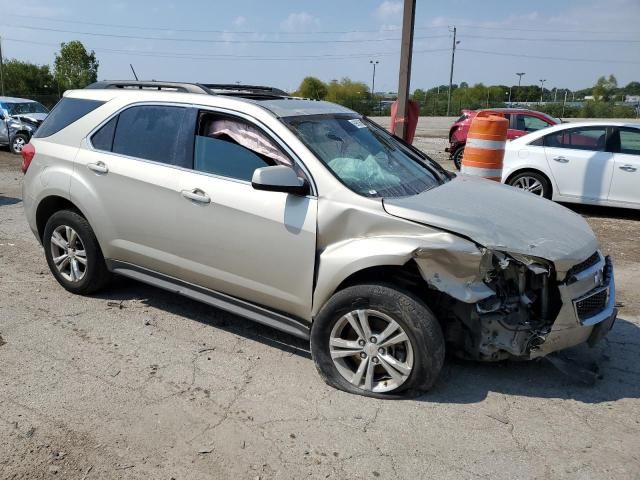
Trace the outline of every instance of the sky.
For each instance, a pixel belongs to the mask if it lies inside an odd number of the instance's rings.
[[[3,57],[51,65],[61,42],[79,40],[97,53],[100,79],[133,79],[129,64],[133,64],[140,79],[272,85],[292,92],[305,76],[312,75],[326,81],[346,77],[372,84],[372,59],[377,62],[375,91],[397,91],[403,1],[391,0],[232,0],[156,0],[152,1],[28,0],[0,0],[0,29]],[[640,78],[640,0],[482,0],[417,0],[411,90],[448,84],[453,25],[457,30],[454,82],[517,85],[516,72],[525,72],[522,84],[539,84],[539,79],[546,79],[545,88],[585,88],[593,85],[599,76],[614,74],[621,86]]]

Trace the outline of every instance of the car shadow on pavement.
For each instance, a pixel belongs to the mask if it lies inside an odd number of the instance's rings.
[[[489,363],[460,360],[448,355],[439,379],[435,386],[417,400],[430,403],[448,403],[469,404],[483,402],[491,392],[526,397],[571,399],[585,403],[597,403],[613,401],[625,398],[640,398],[640,371],[637,360],[640,353],[640,329],[638,325],[619,318],[606,339],[593,349],[583,345],[565,351],[562,355],[583,368],[598,371],[599,377],[593,385],[586,385],[560,371],[545,359],[524,362],[512,361]],[[136,301],[148,306],[231,333],[310,360],[311,356],[308,341],[299,338],[185,297],[123,277],[116,277],[109,288],[94,297],[111,302]]]
[[[205,304],[174,293],[151,286],[124,277],[116,276],[107,289],[93,296],[109,301],[123,302],[131,300],[135,300],[151,307],[223,330],[305,358],[311,359],[308,341],[299,338]]]
[[[421,401],[432,403],[450,403],[469,404],[483,402],[490,393],[528,397],[569,399],[584,403],[603,403],[628,398],[640,398],[640,369],[637,364],[640,351],[640,329],[638,325],[619,318],[608,337],[592,349],[584,344],[562,352],[559,357],[571,360],[570,365],[597,372],[594,384],[583,383],[584,379],[573,370],[571,374],[562,373],[547,358],[524,362],[510,361],[495,363],[485,363],[466,361],[448,357],[439,380],[431,391],[420,397]]]
[[[21,202],[22,200],[18,198],[5,196],[1,193],[0,194],[0,207],[5,206],[13,205]]]
[[[614,207],[609,207],[593,205],[566,203],[562,203],[562,205],[578,214],[589,217],[628,220],[640,220],[640,210]]]

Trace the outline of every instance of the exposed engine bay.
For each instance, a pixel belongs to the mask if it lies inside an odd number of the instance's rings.
[[[483,360],[500,360],[511,357],[526,357],[543,343],[559,310],[560,299],[557,290],[553,288],[555,281],[555,275],[550,265],[524,257],[519,258],[499,252],[486,250],[482,258],[480,269],[484,284],[493,290],[494,294],[477,302],[473,305],[457,303],[452,308],[459,326],[449,329],[446,335],[458,336],[456,344],[464,347],[460,354]]]

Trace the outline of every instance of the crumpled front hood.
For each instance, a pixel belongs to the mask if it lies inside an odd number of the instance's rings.
[[[385,198],[383,202],[385,210],[392,215],[463,235],[490,249],[540,257],[553,262],[558,271],[564,271],[587,258],[598,248],[598,243],[589,225],[581,216],[560,205],[515,188],[479,178],[459,175],[450,181],[438,187],[415,196],[400,198]]]

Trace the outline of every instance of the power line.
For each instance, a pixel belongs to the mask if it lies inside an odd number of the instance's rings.
[[[101,52],[127,55],[163,58],[207,59],[270,60],[310,60],[322,58],[346,59],[353,58],[388,56],[396,56],[400,54],[397,50],[393,51],[360,53],[346,54],[325,54],[285,56],[247,55],[225,54],[201,54],[193,52],[173,52],[169,51],[157,52],[129,49],[114,49],[108,48],[96,47],[90,49]],[[59,47],[59,44],[4,37],[4,40],[19,43],[23,43]],[[415,50],[414,53],[421,53],[444,52],[449,50],[446,47],[439,49],[429,49]]]
[[[542,42],[568,42],[591,43],[640,43],[640,39],[588,39],[566,38],[538,38],[516,37],[488,36],[468,34],[463,34],[462,38],[469,38],[489,40],[525,41]]]
[[[212,39],[153,37],[130,35],[88,32],[40,27],[21,25],[14,25],[0,24],[0,26],[7,28],[14,28],[62,33],[68,33],[78,35],[85,35],[102,37],[145,40],[164,41],[205,43],[226,44],[321,44],[344,43],[348,44],[355,43],[383,42],[388,41],[400,41],[399,38],[354,39],[320,40],[242,40]],[[427,36],[415,37],[415,39],[424,39],[445,38],[449,35],[429,35]]]
[[[210,29],[198,29],[179,27],[159,27],[95,22],[66,18],[58,18],[43,16],[36,16],[16,14],[11,13],[3,15],[6,17],[22,18],[34,21],[45,21],[61,23],[67,23],[116,28],[130,29],[165,32],[214,33],[255,34],[303,35],[332,34],[367,33],[381,33],[381,30],[350,30],[316,31],[293,32],[279,31],[237,31]],[[605,34],[613,33],[617,34],[624,33],[638,33],[634,30],[616,30],[572,29],[562,28],[561,32],[557,28],[551,29],[545,29],[502,26],[493,26],[478,24],[468,23],[466,24],[457,24],[458,27],[469,28],[484,30],[542,32],[559,33],[565,32],[570,33]],[[441,26],[415,27],[415,30],[436,30],[448,28],[445,24]],[[387,31],[400,31],[400,28]]]
[[[566,57],[556,57],[532,55],[517,53],[497,52],[473,49],[458,48],[458,50],[466,52],[499,56],[506,56],[526,58],[550,60],[557,60],[569,62],[605,63],[639,64],[640,62],[636,61],[622,60],[584,58]]]

